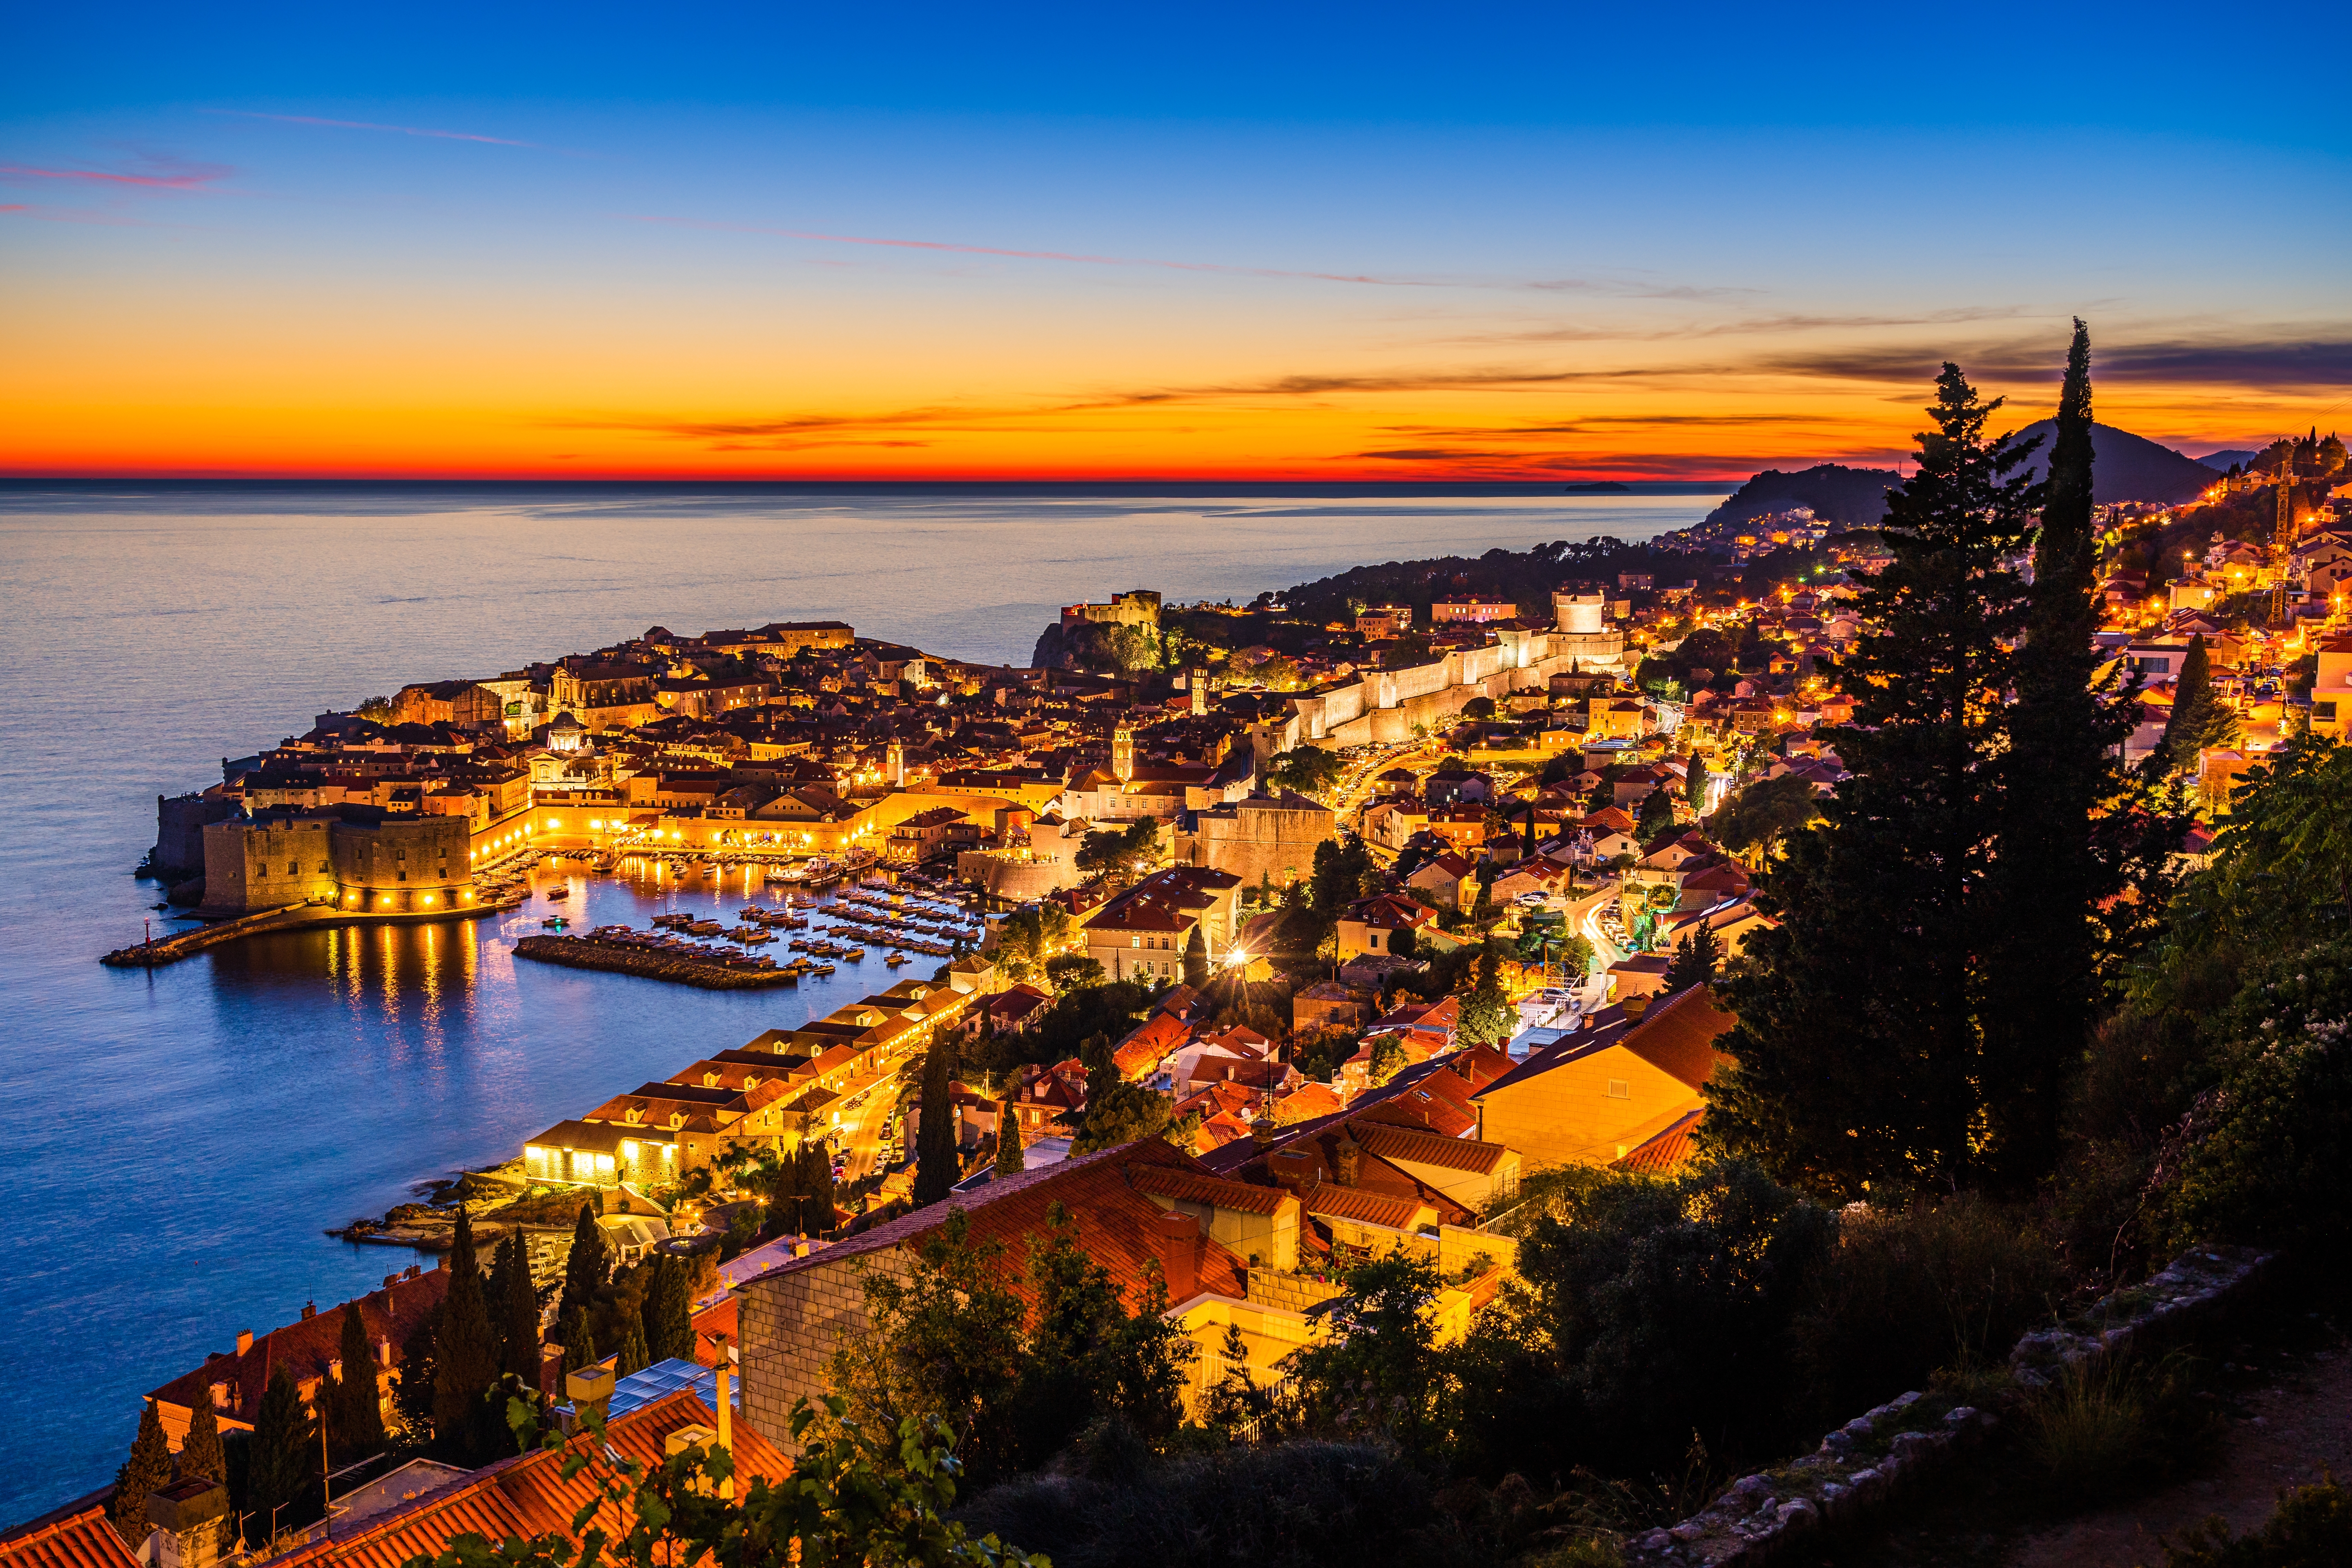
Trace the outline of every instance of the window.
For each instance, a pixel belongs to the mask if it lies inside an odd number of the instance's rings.
[[[2316,700],[2314,703],[2314,717],[2322,721],[2333,721],[2336,716],[2336,702],[2333,700]]]
[[[1609,1098],[1617,1099],[1630,1099],[1630,1084],[1628,1080],[1611,1079],[1607,1081],[1606,1093]]]

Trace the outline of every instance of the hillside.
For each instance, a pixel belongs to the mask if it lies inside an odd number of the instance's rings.
[[[1809,507],[1821,521],[1850,528],[1874,526],[1885,516],[1885,493],[1901,481],[1896,471],[1823,464],[1791,474],[1770,468],[1756,474],[1705,520],[1704,526],[1734,524],[1800,506]]]
[[[2092,426],[2094,458],[2094,500],[2100,503],[2136,501],[2179,502],[2194,499],[2214,481],[2214,471],[2201,463],[2170,448],[2115,427],[2095,423]],[[2024,438],[2040,437],[2042,444],[2032,461],[2032,471],[2037,479],[2044,474],[2054,422],[2044,420],[2026,426],[2018,434]]]
[[[2242,465],[2258,454],[2252,449],[2223,449],[2209,453],[2196,459],[2201,465],[2218,471],[2225,471],[2232,466]]]

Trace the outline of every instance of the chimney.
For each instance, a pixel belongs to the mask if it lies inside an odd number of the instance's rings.
[[[395,1286],[401,1278],[398,1273],[383,1276],[383,1287],[388,1289]]]
[[[1155,1217],[1153,1240],[1161,1265],[1171,1303],[1181,1303],[1198,1292],[1197,1258],[1200,1230],[1198,1218],[1191,1215],[1171,1210]]]
[[[403,1273],[402,1278],[406,1279],[415,1279],[421,1276],[421,1265],[411,1265],[406,1267]]]
[[[380,1364],[388,1370],[393,1364],[394,1352],[392,1342],[387,1335],[379,1339],[378,1354]]]
[[[715,1411],[717,1425],[717,1447],[731,1452],[731,1409],[730,1377],[733,1352],[725,1334],[710,1335],[715,1351]],[[720,1498],[730,1499],[734,1496],[734,1485],[731,1478],[720,1483],[719,1492]]]
[[[1360,1171],[1360,1147],[1344,1128],[1335,1148],[1335,1178],[1339,1185],[1353,1189],[1358,1184]]]
[[[236,1353],[240,1356],[250,1352],[254,1341],[254,1335],[251,1330],[238,1331],[236,1342]]]
[[[1648,994],[1626,998],[1620,1005],[1622,1009],[1629,1019],[1638,1023],[1643,1016],[1654,1000]]]
[[[317,1310],[313,1301],[306,1301],[300,1311],[300,1321],[307,1321],[314,1318],[317,1314]]]
[[[448,1255],[443,1254],[436,1258],[434,1266],[436,1271],[446,1271],[448,1266]]]
[[[601,1422],[608,1410],[615,1381],[614,1363],[608,1360],[569,1373],[565,1377],[565,1390],[573,1405],[576,1417],[583,1417],[591,1413]]]
[[[1269,1110],[1263,1112],[1252,1125],[1252,1137],[1255,1149],[1262,1153],[1271,1149],[1276,1140],[1276,1127],[1273,1116]]]

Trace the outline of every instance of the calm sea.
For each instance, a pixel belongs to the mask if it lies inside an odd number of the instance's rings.
[[[843,975],[777,995],[708,994],[512,961],[519,921],[266,938],[151,974],[101,969],[94,956],[139,937],[159,891],[128,875],[154,837],[154,797],[217,781],[218,763],[308,729],[313,715],[420,680],[490,673],[666,626],[684,632],[824,616],[947,656],[1021,663],[1060,604],[1134,587],[1236,601],[1365,563],[1608,534],[1636,540],[1697,520],[1721,492],[1573,497],[1508,489],[898,488],[102,485],[0,482],[0,795],[9,828],[0,967],[0,1222],[15,1237],[0,1287],[0,1424],[16,1460],[0,1470],[0,1524],[35,1514],[109,1480],[134,1430],[141,1395],[232,1342],[373,1288],[415,1255],[331,1240],[322,1229],[404,1200],[421,1181],[512,1153],[522,1137],[694,1059],[850,1000],[882,976]],[[651,889],[575,883],[571,913],[642,921]],[[701,879],[685,896],[733,908],[747,891]]]

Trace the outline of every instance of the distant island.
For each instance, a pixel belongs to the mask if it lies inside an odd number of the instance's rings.
[[[1822,464],[1791,474],[1770,468],[1756,474],[1704,520],[1703,527],[1727,526],[1806,507],[1822,522],[1852,529],[1875,526],[1885,514],[1885,493],[1901,484],[1896,470],[1849,468],[1835,464]]]

